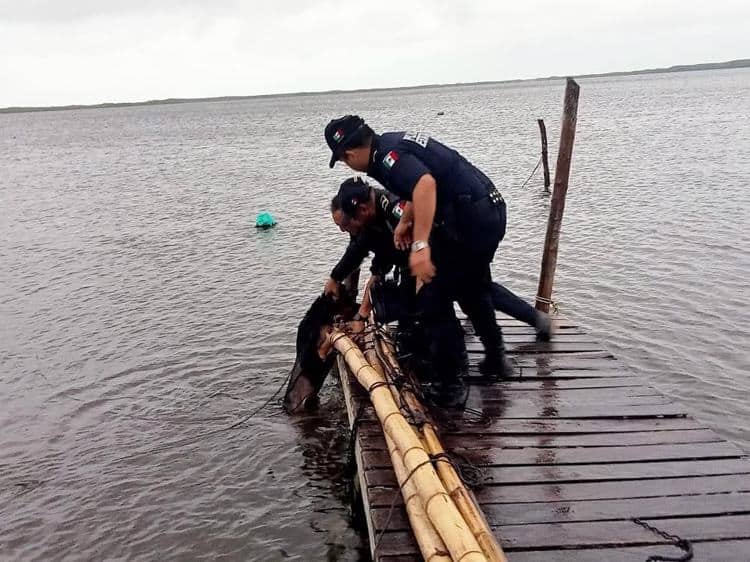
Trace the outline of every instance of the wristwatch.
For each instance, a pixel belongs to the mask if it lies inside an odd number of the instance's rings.
[[[424,249],[429,247],[429,245],[426,241],[420,240],[416,240],[412,243],[411,247],[411,251],[414,252],[418,252]]]

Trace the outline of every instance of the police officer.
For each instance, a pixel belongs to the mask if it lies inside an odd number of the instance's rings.
[[[406,292],[410,291],[413,298],[414,284],[408,273],[408,252],[395,248],[393,236],[400,223],[407,203],[386,190],[375,188],[358,176],[344,180],[331,202],[332,219],[341,231],[350,233],[350,242],[344,254],[333,269],[324,287],[324,293],[337,295],[341,282],[357,269],[370,253],[374,254],[370,270],[374,281],[383,279],[394,267],[403,287],[402,295],[405,300],[413,301]],[[525,301],[500,284],[494,282],[490,285],[493,308],[536,328],[537,339],[545,341],[550,340],[550,320],[548,315],[536,310]],[[368,286],[365,290],[359,317],[366,317],[370,310]],[[407,303],[406,308],[412,310]]]
[[[374,254],[370,269],[372,276],[369,282],[374,283],[384,278],[395,267],[395,275],[401,279],[401,285],[410,285],[412,296],[414,292],[414,284],[410,282],[408,274],[408,253],[395,248],[393,240],[393,232],[398,225],[406,203],[385,190],[372,187],[359,176],[343,181],[337,194],[331,201],[332,218],[341,231],[350,233],[350,242],[344,254],[331,272],[329,280],[325,283],[324,292],[336,294],[340,283],[360,266],[370,252]],[[366,317],[370,310],[370,284],[365,288],[363,301],[357,316]]]
[[[505,203],[489,179],[457,152],[423,133],[394,132],[378,135],[358,116],[348,115],[331,121],[325,129],[325,137],[332,154],[330,167],[340,160],[356,171],[365,172],[393,193],[412,203],[405,207],[403,216],[394,233],[394,242],[399,247],[405,247],[409,225],[413,221],[413,238],[409,260],[411,272],[424,285],[418,295],[418,306],[431,341],[431,353],[437,382],[447,396],[465,393],[462,358],[465,351],[463,334],[452,306],[456,300],[469,317],[484,346],[485,355],[479,370],[486,375],[502,377],[512,374],[512,366],[505,356],[501,331],[496,321],[491,299],[491,276],[489,267],[497,247],[505,232]]]

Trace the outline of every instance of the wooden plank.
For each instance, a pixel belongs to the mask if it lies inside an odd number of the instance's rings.
[[[598,419],[607,418],[611,419],[628,418],[653,418],[673,416],[686,416],[686,409],[681,405],[674,404],[638,405],[630,405],[613,402],[609,404],[591,405],[555,404],[534,406],[527,404],[516,405],[512,404],[508,405],[487,403],[481,409],[484,415],[497,418],[501,417],[505,420],[516,419],[537,419],[541,420],[554,419]],[[458,413],[456,415],[462,416],[466,414]]]
[[[674,546],[664,544],[635,547],[598,548],[567,550],[539,550],[513,551],[512,562],[642,562],[652,556],[677,558],[684,552]],[[692,543],[695,562],[747,562],[750,549],[750,540],[723,540],[721,541],[699,542]],[[422,562],[422,557],[417,555],[405,554],[396,556],[382,556],[377,559],[384,562]]]
[[[357,477],[359,484],[359,488],[363,506],[363,511],[368,534],[371,558],[375,557],[374,547],[375,543],[374,526],[372,518],[372,512],[365,474],[366,465],[365,465],[362,457],[361,436],[358,435],[355,442],[354,454],[354,458],[357,470]],[[336,359],[336,365],[335,369],[338,371],[348,415],[349,427],[353,427],[355,422],[356,411],[352,406],[355,399],[352,395],[352,390],[360,386],[355,382],[349,373],[343,358],[340,354]]]
[[[512,562],[624,562],[642,562],[652,556],[657,556],[677,558],[684,552],[680,549],[670,545],[651,545],[643,547],[609,548],[603,549],[583,549],[558,551],[550,550],[517,551],[513,553]],[[730,540],[726,541],[696,542],[692,544],[695,562],[747,562],[750,557],[750,540]],[[382,558],[381,560],[391,561],[394,559]],[[409,559],[400,559],[405,562]]]
[[[553,353],[539,354],[533,357],[518,357],[513,360],[518,364],[527,364],[530,366],[539,366],[554,367],[556,363],[563,364],[575,363],[576,361],[588,363],[588,366],[582,368],[594,368],[607,367],[611,368],[624,366],[618,360],[607,351],[599,350],[592,350],[590,351],[583,351],[576,353]],[[478,362],[481,358],[481,353],[470,354],[470,360]],[[574,366],[568,368],[578,368]]]
[[[663,498],[612,499],[569,502],[548,502],[505,504],[485,504],[481,508],[491,526],[522,524],[558,523],[581,521],[604,521],[617,519],[710,516],[750,513],[750,494],[746,493],[726,494],[698,495],[672,497],[667,501]],[[373,523],[378,531],[386,528],[393,531],[409,530],[410,525],[402,505],[391,512],[390,508],[373,508],[372,513]]]
[[[512,326],[518,326],[527,327],[528,325],[522,322],[500,312],[496,312],[496,318],[498,323],[501,327]],[[556,315],[552,317],[554,327],[558,329],[574,328],[579,326],[577,322],[561,315]],[[462,325],[467,327],[471,327],[471,323],[463,312],[457,308],[456,311],[456,315]]]
[[[576,379],[591,379],[608,378],[628,379],[639,384],[644,384],[644,381],[633,373],[612,368],[588,369],[586,365],[579,365],[583,368],[538,368],[529,365],[523,366],[516,365],[516,369],[513,375],[501,381],[497,381],[493,379],[488,379],[479,373],[475,365],[470,365],[466,380],[470,385],[485,386],[504,383],[509,384],[527,382],[544,382],[552,386],[558,381],[564,381]]]
[[[550,342],[544,343],[539,343],[526,341],[520,342],[506,341],[506,352],[511,356],[522,354],[557,354],[570,353],[593,352],[599,352],[603,351],[601,345],[595,342],[589,341],[569,341],[565,339],[555,339]],[[480,342],[467,342],[466,349],[469,354],[484,354],[484,349]]]
[[[631,544],[657,544],[665,542],[663,538],[639,526],[631,521],[614,521],[610,522],[598,522],[499,526],[496,531],[503,537],[503,544],[508,544],[509,548],[531,548],[535,547],[554,548],[573,546],[613,546]],[[661,530],[694,540],[750,539],[750,514],[717,517],[694,517],[686,518],[645,520]]]
[[[514,375],[504,381],[510,382],[527,380],[537,378],[545,380],[574,378],[629,377],[637,378],[642,381],[638,375],[620,366],[616,361],[605,358],[582,358],[578,356],[570,356],[560,355],[561,361],[535,361],[527,356],[513,359],[515,370]],[[477,364],[470,362],[468,371],[469,381],[475,378],[479,381],[487,380],[478,371]]]
[[[535,341],[535,332],[530,328],[529,330],[503,330],[503,339],[506,344],[519,344],[535,345],[544,348],[549,344]],[[591,336],[584,332],[570,331],[566,331],[556,335],[550,343],[583,343],[589,345],[595,345],[595,350],[604,350],[603,346]],[[481,342],[477,336],[471,335],[466,337],[466,345],[471,347],[482,346]]]
[[[667,461],[636,463],[563,465],[559,466],[535,466],[489,467],[485,469],[489,485],[496,484],[501,485],[541,483],[562,483],[582,481],[632,480],[650,478],[660,478],[732,474],[750,474],[750,462],[746,459],[723,459],[719,460],[684,461]],[[366,471],[365,475],[368,486],[395,486],[395,479],[391,470],[375,469]]]
[[[569,501],[619,499],[681,496],[700,494],[719,494],[739,492],[750,492],[750,478],[747,474],[733,475],[688,477],[569,483],[563,484],[556,483],[515,486],[494,485],[481,487],[474,491],[480,504],[498,504],[553,501]],[[389,507],[393,499],[394,488],[381,487],[369,489],[371,505],[375,507]],[[400,505],[400,499],[395,504]]]
[[[470,385],[485,388],[494,392],[508,392],[536,390],[560,391],[570,389],[624,388],[637,388],[652,389],[637,377],[611,375],[592,378],[585,377],[556,379],[549,377],[540,378],[529,376],[519,377],[509,380],[486,382],[482,385],[482,380],[470,379]]]
[[[592,390],[590,396],[585,393],[563,393],[554,391],[538,392],[530,394],[512,393],[491,394],[482,391],[472,390],[469,395],[466,403],[466,407],[481,409],[483,405],[494,403],[502,403],[494,406],[512,407],[518,409],[524,407],[536,410],[550,406],[559,407],[572,406],[589,407],[599,405],[661,405],[674,404],[671,400],[663,395],[651,393],[645,395],[641,393],[627,393],[613,392],[599,393]]]
[[[528,336],[529,341],[534,341],[536,337],[535,329],[530,326],[521,323],[515,324],[506,324],[501,325],[502,333],[504,337],[511,335],[523,335]],[[569,335],[586,335],[590,340],[593,336],[588,335],[588,332],[577,326],[565,326],[556,328],[552,335],[553,340]],[[461,323],[467,338],[475,337],[475,332],[470,323]]]
[[[448,451],[456,448],[481,449],[515,447],[602,447],[617,444],[621,446],[724,442],[721,438],[711,430],[699,429],[700,430],[652,431],[621,433],[581,434],[548,436],[544,435],[529,436],[525,435],[501,436],[478,433],[467,435],[459,433],[443,433],[440,438]],[[362,447],[366,450],[388,450],[382,434],[374,433],[360,433]]]
[[[702,443],[631,446],[615,446],[576,448],[571,447],[561,448],[540,448],[536,447],[472,449],[458,448],[454,450],[458,455],[457,459],[465,457],[472,462],[483,467],[539,465],[565,465],[607,463],[628,463],[646,461],[659,461],[697,459],[743,458],[744,454],[738,447],[727,442]],[[365,465],[370,469],[391,467],[390,458],[386,450],[367,450],[362,452]]]
[[[508,420],[492,418],[479,418],[466,412],[455,412],[440,420],[444,433],[462,433],[470,436],[479,433],[486,435],[543,435],[551,437],[557,435],[589,433],[626,433],[630,432],[705,429],[705,426],[690,418],[683,417],[652,419],[551,419],[547,420],[533,418]],[[380,426],[373,416],[360,427],[360,433],[367,431],[381,432]]]
[[[572,402],[576,401],[587,402],[614,398],[649,397],[658,397],[665,400],[666,397],[651,387],[641,386],[618,388],[607,387],[601,388],[558,388],[552,385],[544,385],[535,380],[532,388],[516,388],[511,385],[501,386],[484,386],[472,385],[471,393],[485,400],[530,400],[539,402],[551,399]]]
[[[510,553],[520,549],[552,549],[640,546],[666,543],[665,539],[649,531],[629,520],[615,521],[583,522],[525,525],[513,525],[496,527],[495,531],[502,540],[503,548]],[[651,524],[670,533],[695,541],[742,540],[750,538],[750,515],[732,515],[719,517],[699,517],[647,520]],[[383,556],[407,555],[416,553],[416,546],[409,532],[386,532],[387,540],[382,541],[379,553]]]

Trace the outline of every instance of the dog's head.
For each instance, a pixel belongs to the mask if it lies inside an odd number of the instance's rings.
[[[297,354],[284,399],[284,407],[290,414],[312,404],[333,365],[334,359],[328,337],[337,316],[348,318],[353,315],[356,304],[346,293],[342,292],[342,296],[335,301],[331,296],[321,295],[313,303],[298,326],[296,345]]]

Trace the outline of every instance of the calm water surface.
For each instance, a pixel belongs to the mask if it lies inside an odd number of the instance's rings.
[[[2,559],[34,560],[195,559],[250,560],[359,560],[367,548],[351,524],[346,473],[346,423],[337,386],[327,385],[319,416],[293,421],[270,407],[243,428],[194,439],[231,424],[267,400],[284,379],[293,360],[295,326],[347,241],[328,218],[327,203],[346,171],[329,169],[321,130],[331,116],[358,111],[378,130],[407,128],[426,131],[456,147],[493,177],[509,203],[509,229],[493,267],[497,278],[530,300],[535,291],[549,200],[540,195],[540,176],[521,187],[537,159],[539,141],[535,118],[545,117],[555,155],[564,83],[549,81],[512,85],[277,98],[236,102],[0,115],[0,555]],[[750,297],[747,280],[750,270],[750,70],[583,80],[577,137],[556,286],[563,313],[576,320],[660,390],[687,405],[697,418],[750,452]],[[259,210],[271,210],[280,222],[275,231],[255,232],[252,221]]]

